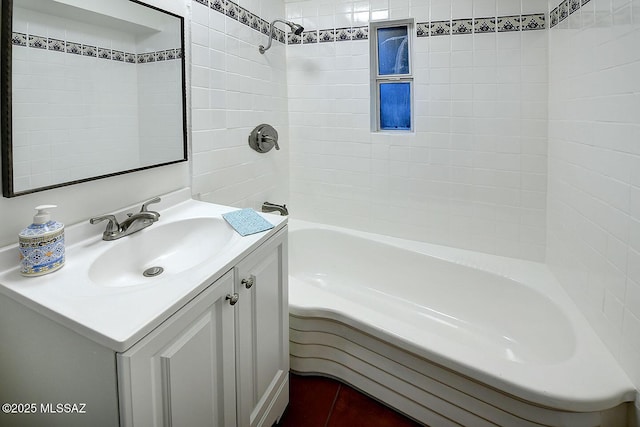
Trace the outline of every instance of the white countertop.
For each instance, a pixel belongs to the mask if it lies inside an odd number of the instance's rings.
[[[0,293],[9,297],[96,342],[119,352],[126,350],[155,328],[239,262],[243,258],[286,225],[287,217],[259,213],[275,226],[271,230],[243,237],[236,233],[221,252],[179,275],[162,275],[146,279],[150,282],[131,286],[104,286],[93,281],[89,274],[90,264],[111,248],[118,240],[111,242],[101,240],[106,223],[91,225],[88,220],[65,228],[66,252],[65,266],[57,271],[40,277],[24,277],[20,275],[17,244],[0,248]],[[152,205],[150,209],[160,212],[161,216],[157,224],[192,218],[220,218],[222,214],[239,208],[230,207],[192,200],[189,189],[183,189],[163,196],[160,203]],[[126,212],[136,212],[144,201],[115,213],[120,220]],[[131,236],[140,235],[159,225],[155,224]]]

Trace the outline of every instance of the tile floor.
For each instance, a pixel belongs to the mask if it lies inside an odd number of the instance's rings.
[[[290,379],[290,403],[277,427],[416,427],[420,425],[365,395],[344,384],[332,379],[316,376],[303,376],[291,374]]]

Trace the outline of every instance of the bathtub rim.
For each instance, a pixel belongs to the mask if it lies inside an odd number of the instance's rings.
[[[636,399],[637,391],[618,363],[597,336],[581,313],[545,264],[408,240],[357,230],[294,219],[289,220],[289,233],[309,229],[329,230],[375,241],[509,278],[546,296],[561,308],[575,331],[576,349],[570,358],[558,363],[540,364],[511,363],[471,352],[461,344],[452,343],[443,338],[420,331],[423,339],[417,342],[411,338],[405,325],[401,325],[392,317],[361,306],[308,285],[301,288],[298,278],[290,277],[290,314],[302,317],[319,317],[353,325],[363,331],[430,361],[494,388],[540,406],[559,410],[581,412],[602,411]],[[358,309],[360,316],[351,315]]]

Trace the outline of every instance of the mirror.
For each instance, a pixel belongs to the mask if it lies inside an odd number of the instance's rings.
[[[184,43],[184,22],[181,16],[132,0],[2,0],[2,47],[1,70],[2,99],[1,136],[3,196],[9,197],[179,162],[187,160]]]

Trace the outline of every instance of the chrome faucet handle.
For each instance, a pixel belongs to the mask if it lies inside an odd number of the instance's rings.
[[[104,235],[118,232],[120,228],[120,224],[119,223],[114,215],[103,215],[105,216],[95,217],[90,219],[90,223],[93,224],[106,220],[109,221],[105,230]]]
[[[161,201],[161,199],[160,197],[156,197],[144,203],[143,204],[141,208],[140,212],[144,212],[148,211],[148,206],[151,204],[157,203]]]
[[[272,141],[270,142],[274,143],[275,147],[276,150],[280,150],[280,148],[278,144],[278,139],[273,137],[269,135],[262,135],[262,141]],[[269,149],[265,150],[268,151],[268,150]]]

